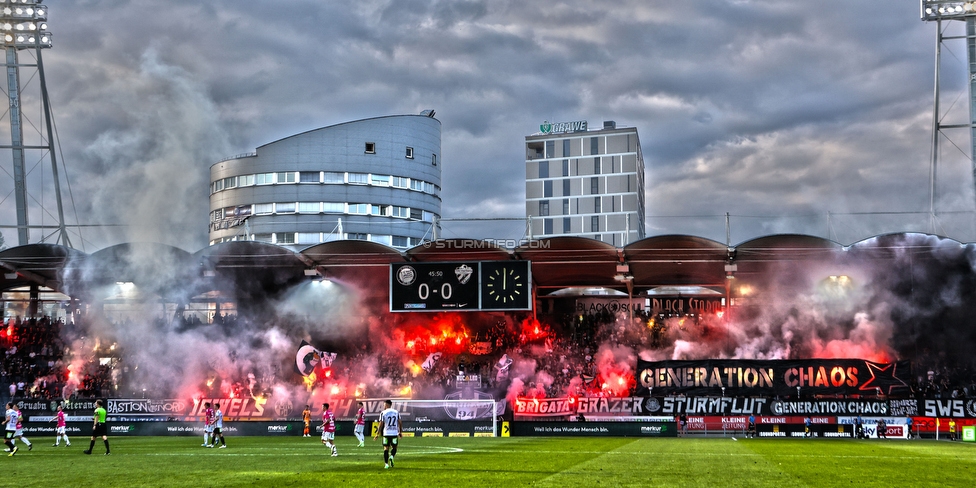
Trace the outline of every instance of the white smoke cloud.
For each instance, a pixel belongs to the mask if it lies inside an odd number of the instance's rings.
[[[229,153],[228,135],[223,132],[218,110],[203,86],[178,67],[162,63],[155,49],[149,49],[143,55],[138,72],[119,72],[113,82],[112,91],[117,94],[116,106],[125,124],[102,133],[84,149],[88,164],[101,169],[98,179],[84,182],[85,189],[91,194],[91,222],[123,225],[102,230],[111,236],[109,242],[159,242],[195,250],[205,245],[208,205],[209,166]],[[106,240],[95,236],[86,237],[100,243]]]

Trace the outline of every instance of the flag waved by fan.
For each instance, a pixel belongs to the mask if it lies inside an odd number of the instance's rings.
[[[296,365],[299,372],[306,377],[314,373],[316,367],[329,368],[337,356],[337,353],[332,353],[318,350],[308,343],[303,340],[296,356]]]

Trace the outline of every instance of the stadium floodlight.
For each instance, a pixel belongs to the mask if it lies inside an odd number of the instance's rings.
[[[51,33],[47,31],[47,8],[41,5],[42,0],[0,0],[0,41],[6,47],[14,47],[18,49],[41,48],[51,48]]]
[[[942,0],[921,0],[920,15],[922,20],[928,21],[943,20],[960,20],[969,16],[976,16],[976,1]]]
[[[70,245],[65,229],[61,196],[49,102],[42,60],[42,50],[52,47],[52,37],[47,22],[48,8],[42,4],[43,0],[0,0],[0,44],[4,49],[9,108],[8,116],[11,134],[12,163],[18,234],[18,245],[25,245],[30,241],[30,227],[28,214],[27,175],[24,152],[37,149],[46,150],[51,161],[54,187],[58,210],[60,239],[66,245]],[[34,145],[24,141],[22,116],[20,107],[22,99],[19,73],[22,67],[37,69],[47,137],[41,137],[47,145]],[[33,62],[20,63],[18,51],[34,51]]]
[[[932,231],[935,232],[938,225],[936,214],[936,186],[940,135],[944,129],[968,129],[970,133],[970,155],[974,187],[976,187],[976,128],[976,63],[976,6],[976,0],[920,0],[920,20],[936,23],[935,85],[934,92],[933,121],[930,163],[930,213],[932,221]],[[969,94],[970,100],[969,121],[965,124],[943,124],[940,109],[940,83],[941,45],[945,40],[965,40],[967,47],[969,71]],[[946,36],[943,32],[943,21],[962,21],[965,25],[965,36]]]

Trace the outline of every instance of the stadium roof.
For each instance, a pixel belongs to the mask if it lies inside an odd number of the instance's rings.
[[[162,297],[178,300],[215,290],[229,297],[240,299],[274,296],[292,285],[317,276],[344,281],[370,284],[377,294],[386,294],[390,263],[410,261],[427,262],[519,260],[531,261],[533,284],[540,296],[568,288],[603,288],[640,293],[662,287],[699,287],[724,290],[728,275],[745,280],[774,268],[816,262],[841,269],[848,258],[890,260],[909,253],[920,259],[935,259],[939,254],[964,252],[966,245],[954,240],[928,234],[902,233],[877,236],[846,247],[833,241],[809,235],[770,235],[730,246],[705,238],[683,235],[653,236],[620,249],[600,241],[578,237],[560,237],[526,242],[512,251],[487,241],[464,239],[447,239],[428,242],[403,252],[381,244],[356,240],[334,241],[313,246],[297,252],[276,245],[249,241],[226,242],[191,253],[171,246],[149,243],[121,244],[89,254],[54,244],[30,244],[0,251],[0,267],[4,272],[0,287],[3,291],[33,285],[51,288],[74,297],[97,297],[96,288],[120,282],[132,282]]]

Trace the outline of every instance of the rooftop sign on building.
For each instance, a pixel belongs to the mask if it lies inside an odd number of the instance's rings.
[[[583,132],[587,131],[587,121],[582,120],[580,121],[550,123],[547,121],[540,125],[540,129],[543,134],[550,134],[574,132]]]

